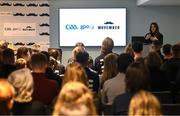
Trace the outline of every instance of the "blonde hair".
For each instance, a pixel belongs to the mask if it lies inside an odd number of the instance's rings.
[[[23,103],[26,102],[30,102],[32,100],[33,86],[33,78],[31,72],[28,68],[23,68],[25,69],[20,69],[13,72],[9,75],[8,80],[13,86],[15,89],[15,99],[13,99],[17,102]]]
[[[5,79],[0,79],[0,115],[10,115],[10,110],[12,109],[13,105],[14,91],[14,89],[12,85]]]
[[[71,105],[76,104],[84,104],[89,110],[91,114],[89,115],[96,115],[96,111],[95,107],[93,103],[93,97],[89,89],[84,84],[77,82],[69,82],[65,84],[62,89],[58,97],[54,108],[53,115],[56,116],[54,115],[59,115],[62,107],[67,104]]]
[[[16,64],[17,69],[26,68],[27,63],[25,59],[21,58],[20,58],[18,59],[17,59],[15,64]]]
[[[158,100],[152,93],[145,91],[142,90],[136,94],[134,95],[136,96],[133,96],[130,102],[128,115],[130,116],[134,115],[138,116],[137,115],[162,115],[161,110],[160,102]]]
[[[102,74],[102,85],[103,87],[103,83],[107,80],[112,78],[116,76],[118,72],[117,63],[118,56],[116,54],[112,53],[111,53],[107,55],[106,55],[104,59],[104,70]]]
[[[63,80],[63,85],[70,81],[77,81],[82,83],[86,85],[89,85],[87,84],[88,82],[88,78],[84,69],[81,64],[80,64],[76,62],[69,64],[67,68],[66,69],[65,74]]]

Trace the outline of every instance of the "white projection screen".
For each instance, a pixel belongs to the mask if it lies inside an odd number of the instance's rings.
[[[59,10],[59,40],[60,46],[74,46],[78,42],[83,42],[85,46],[101,46],[102,42],[104,38],[109,37],[113,39],[115,47],[116,46],[125,46],[126,44],[126,8],[69,8],[71,9],[66,8],[62,8],[60,9]]]

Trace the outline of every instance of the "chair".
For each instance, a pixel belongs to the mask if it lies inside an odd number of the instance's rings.
[[[173,97],[171,92],[169,91],[161,91],[157,92],[152,92],[158,99],[159,100],[161,104],[172,104],[173,102]]]
[[[162,111],[164,115],[180,115],[180,104],[162,104]]]

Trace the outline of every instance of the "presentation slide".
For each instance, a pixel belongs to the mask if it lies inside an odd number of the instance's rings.
[[[70,9],[65,8],[63,9],[59,9],[59,28],[60,46],[74,46],[78,42],[83,42],[85,46],[101,46],[103,40],[107,37],[109,37],[113,39],[115,47],[116,46],[125,46],[126,44],[126,8],[88,8],[80,9],[82,8]]]

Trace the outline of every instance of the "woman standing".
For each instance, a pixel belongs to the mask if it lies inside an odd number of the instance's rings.
[[[163,42],[163,36],[159,31],[159,27],[157,23],[156,22],[152,22],[150,26],[149,33],[148,32],[145,36],[145,42],[147,43],[151,43],[156,40],[158,40],[161,44],[162,46]]]

